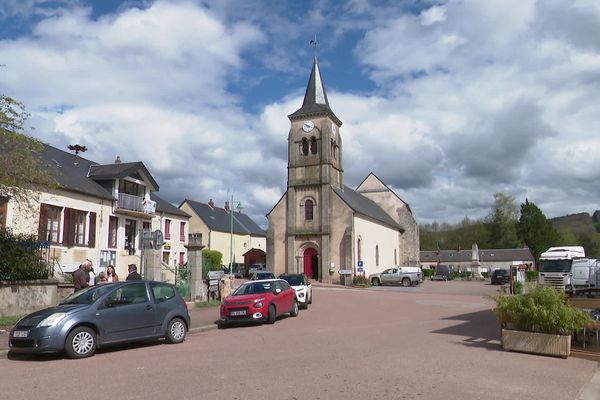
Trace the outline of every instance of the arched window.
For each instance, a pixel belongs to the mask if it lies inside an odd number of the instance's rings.
[[[394,249],[394,265],[398,265],[397,260],[397,249]]]
[[[362,261],[361,250],[361,240],[360,236],[357,240],[357,261]]]
[[[303,138],[302,141],[302,154],[306,156],[307,154],[308,156],[308,151],[309,147],[308,144],[308,140],[305,138]]]
[[[317,154],[317,142],[315,136],[311,137],[311,147],[310,145],[311,154]]]
[[[376,266],[379,266],[379,250],[378,245],[376,245],[375,252],[375,260]]]
[[[312,200],[311,199],[307,199],[305,202],[304,206],[305,216],[305,220],[313,220],[313,206],[314,204]]]

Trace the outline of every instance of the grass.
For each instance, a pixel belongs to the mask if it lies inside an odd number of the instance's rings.
[[[0,316],[0,326],[11,326],[17,323],[24,315],[16,315],[12,316]]]
[[[214,307],[222,305],[220,304],[222,303],[218,300],[211,300],[207,301],[203,301],[195,302],[195,307],[198,308]]]

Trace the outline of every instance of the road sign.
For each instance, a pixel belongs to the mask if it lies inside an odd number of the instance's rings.
[[[363,267],[363,261],[361,260],[359,261],[358,262],[358,267]]]
[[[356,270],[360,273],[364,272],[363,271],[363,268],[361,267],[360,267]]]

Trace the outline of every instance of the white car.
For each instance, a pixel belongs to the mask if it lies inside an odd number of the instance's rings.
[[[279,278],[287,281],[290,285],[296,292],[296,298],[298,303],[301,308],[307,309],[309,304],[311,304],[313,299],[312,288],[311,282],[305,274],[282,274]]]

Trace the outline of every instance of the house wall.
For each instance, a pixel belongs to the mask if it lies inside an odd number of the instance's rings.
[[[354,237],[355,245],[354,256],[356,261],[359,261],[357,243],[359,236],[361,239],[361,256],[366,277],[370,274],[380,272],[395,265],[394,260],[394,250],[398,251],[398,234],[397,230],[389,228],[356,215],[354,218]],[[378,247],[379,253],[379,263],[376,262],[376,247]]]
[[[189,218],[167,213],[157,213],[152,221],[152,231],[157,230],[161,230],[164,234],[166,220],[171,220],[171,238],[165,242],[160,250],[160,256],[162,261],[169,265],[170,268],[162,267],[161,270],[163,281],[174,283],[175,279],[175,268],[180,264],[180,254],[183,253],[183,263],[187,262],[187,248],[185,247],[188,243],[188,236],[190,227]],[[183,242],[181,239],[181,222],[185,223],[183,235]]]
[[[282,198],[268,215],[268,224],[266,244],[266,257],[267,269],[274,272],[277,276],[282,273],[287,272],[293,272],[293,266],[288,267],[286,261],[287,257],[286,246],[286,223],[287,201],[287,193]]]

